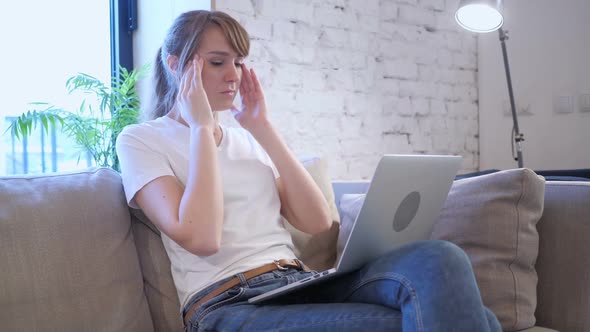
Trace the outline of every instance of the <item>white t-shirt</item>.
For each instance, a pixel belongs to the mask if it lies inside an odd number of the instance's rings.
[[[220,250],[212,256],[197,256],[185,250],[162,232],[161,237],[171,263],[171,270],[182,308],[194,294],[215,282],[232,275],[284,258],[295,258],[292,241],[290,235],[283,225],[280,215],[280,201],[275,181],[279,175],[269,156],[253,137],[244,128],[223,128],[223,138],[217,150],[223,190],[224,216]],[[119,157],[124,188],[128,204],[132,207],[138,208],[133,196],[145,185],[156,178],[168,175],[175,176],[185,186],[188,175],[190,132],[188,127],[166,116],[139,124],[125,127],[117,139],[117,152]]]

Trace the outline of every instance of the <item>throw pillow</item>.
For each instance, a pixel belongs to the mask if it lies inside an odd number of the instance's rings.
[[[504,331],[516,331],[534,326],[535,320],[537,275],[535,265],[538,253],[539,239],[536,225],[542,215],[544,200],[544,179],[529,169],[513,169],[455,181],[439,218],[433,229],[432,238],[451,241],[464,249],[471,261],[484,304],[496,314]]]
[[[535,320],[537,274],[534,266],[537,258],[539,241],[536,225],[543,213],[545,180],[529,169],[512,169],[479,176],[456,180],[452,186],[439,218],[433,229],[431,238],[450,241],[461,247],[467,254],[472,264],[484,304],[496,314],[504,331],[516,331],[534,326]],[[353,223],[364,201],[365,194],[344,194],[340,201],[342,224],[338,242],[339,253],[347,238]]]
[[[300,231],[295,228],[284,219],[284,224],[286,228],[290,233],[293,241],[295,254],[300,259],[309,267],[312,269],[320,271],[328,269],[334,266],[336,258],[336,246],[340,225],[340,219],[332,187],[331,179],[328,175],[327,165],[324,159],[316,157],[301,160],[302,164],[312,177],[319,187],[328,203],[331,211],[333,223],[331,229],[325,232],[319,234],[311,235]]]

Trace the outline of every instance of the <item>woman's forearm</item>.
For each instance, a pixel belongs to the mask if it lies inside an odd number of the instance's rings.
[[[221,179],[218,165],[216,145],[212,129],[203,127],[191,128],[189,160],[189,170],[186,185],[179,207],[179,222],[186,233],[188,241],[184,244],[189,247],[191,252],[202,255],[210,255],[216,252],[219,248],[221,240],[221,233],[223,221],[223,197]]]
[[[312,234],[322,232],[330,229],[332,223],[331,216],[328,204],[321,191],[311,176],[291,151],[273,126],[268,122],[263,125],[258,127],[252,134],[269,155],[276,167],[279,173],[283,188],[281,200],[283,207],[288,209],[291,213],[290,223],[301,231]]]

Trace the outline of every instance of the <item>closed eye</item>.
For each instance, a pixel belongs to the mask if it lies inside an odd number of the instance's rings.
[[[224,63],[224,61],[218,60],[213,60],[209,63],[213,66],[222,66]],[[242,63],[243,62],[234,62],[234,65],[237,67],[241,67]]]

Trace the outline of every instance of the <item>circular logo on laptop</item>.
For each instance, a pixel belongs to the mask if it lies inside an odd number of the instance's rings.
[[[402,201],[399,206],[394,217],[393,222],[393,228],[397,233],[407,228],[415,216],[418,210],[420,203],[421,198],[419,192],[413,191],[406,196]]]

